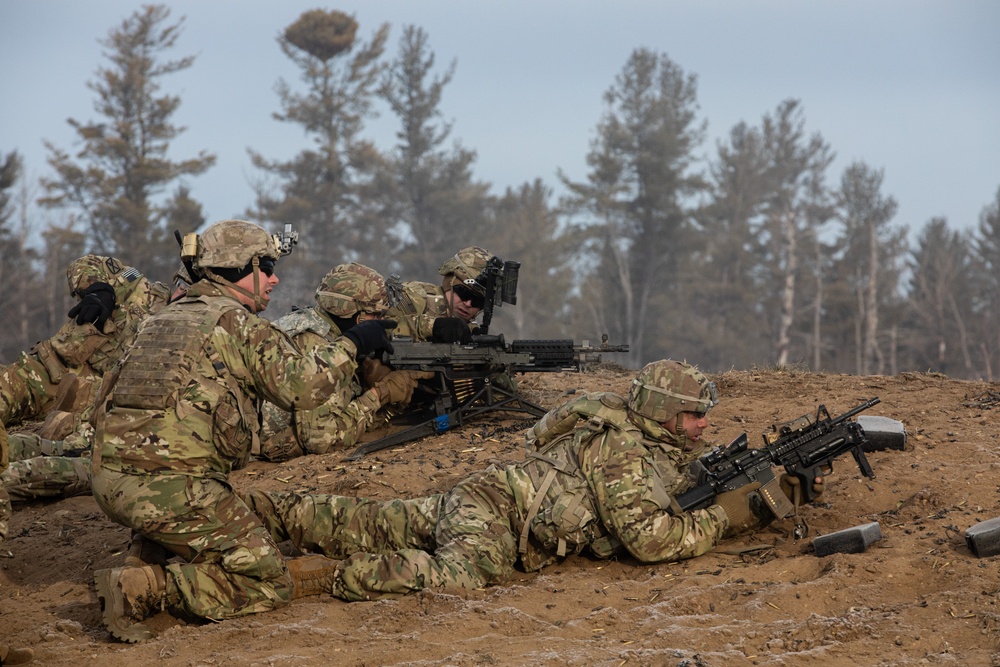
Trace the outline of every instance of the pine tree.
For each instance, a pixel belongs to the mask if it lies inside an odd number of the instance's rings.
[[[984,369],[984,377],[992,383],[995,377],[994,368],[1000,359],[1000,188],[998,188],[994,201],[983,209],[972,242],[974,283],[972,293],[977,347]]]
[[[861,374],[884,373],[891,366],[879,339],[887,328],[880,318],[884,307],[895,300],[900,273],[900,264],[906,249],[906,227],[894,227],[890,224],[897,210],[896,199],[881,193],[884,176],[882,170],[874,170],[859,161],[845,169],[838,195],[840,212],[843,228],[838,244],[841,250],[839,275],[845,284],[844,294],[854,301],[853,314],[848,318],[856,325],[852,348],[855,354],[854,372]]]
[[[924,227],[916,249],[912,252],[910,291],[911,321],[909,333],[906,337],[908,350],[914,366],[923,370],[932,370],[956,377],[972,378],[975,374],[971,356],[969,333],[967,324],[970,320],[970,302],[967,298],[972,286],[970,266],[970,243],[963,233],[949,229],[945,218],[933,218]]]
[[[586,182],[576,183],[561,177],[570,194],[562,204],[579,230],[587,232],[583,249],[592,269],[581,285],[581,297],[593,306],[596,328],[630,345],[629,365],[637,366],[657,356],[685,354],[685,324],[673,315],[685,307],[692,272],[689,262],[695,234],[688,202],[706,187],[700,176],[693,172],[694,152],[704,137],[704,123],[697,123],[696,81],[665,55],[641,49],[635,51],[604,97],[606,109],[587,157],[590,170]]]
[[[473,181],[472,166],[476,158],[476,153],[457,144],[449,149],[444,147],[451,133],[451,125],[443,121],[440,106],[445,86],[450,82],[455,70],[454,62],[442,73],[434,75],[435,54],[429,49],[427,34],[420,28],[407,26],[400,41],[399,54],[387,71],[379,92],[401,123],[391,161],[396,205],[395,245],[399,248],[394,269],[411,279],[432,280],[444,260],[463,247],[479,244],[496,253],[485,241],[486,225],[487,185]]]
[[[195,158],[179,161],[169,159],[170,142],[184,130],[170,121],[182,101],[177,96],[159,95],[162,77],[185,70],[193,64],[194,56],[165,61],[164,54],[175,46],[184,21],[166,24],[171,11],[164,5],[148,5],[129,16],[102,41],[109,64],[98,69],[96,79],[87,85],[98,96],[94,106],[101,119],[85,122],[69,119],[82,143],[82,149],[73,156],[47,141],[48,161],[58,176],[42,181],[49,195],[39,201],[45,207],[71,209],[86,225],[90,234],[87,250],[116,256],[153,277],[166,280],[174,269],[177,246],[167,226],[166,211],[171,205],[160,197],[169,186],[188,176],[200,175],[213,165],[216,157],[202,150]]]
[[[381,26],[367,44],[356,41],[358,25],[354,18],[339,11],[318,9],[305,12],[279,35],[278,44],[284,54],[298,67],[305,90],[299,93],[281,79],[276,87],[282,112],[273,114],[277,121],[300,125],[314,144],[287,161],[269,160],[254,150],[249,151],[253,165],[267,175],[257,182],[255,208],[246,213],[252,219],[271,223],[276,229],[291,223],[300,236],[298,247],[282,268],[282,301],[309,301],[320,277],[336,264],[346,261],[369,262],[368,258],[384,243],[385,230],[379,225],[384,216],[371,214],[371,208],[382,205],[372,194],[386,168],[384,156],[361,135],[366,119],[371,116],[374,93],[385,65],[380,61],[388,34],[388,25]]]

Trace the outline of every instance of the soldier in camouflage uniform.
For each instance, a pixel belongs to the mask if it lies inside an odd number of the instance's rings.
[[[77,456],[89,450],[91,433],[88,421],[95,391],[102,377],[131,344],[141,321],[164,306],[170,291],[165,285],[149,281],[136,270],[111,257],[87,255],[72,262],[66,271],[70,291],[79,301],[69,312],[70,319],[52,338],[38,343],[14,363],[0,370],[0,419],[9,427],[26,420],[46,418],[38,433],[10,434],[12,470],[4,474],[2,484],[18,484],[37,475],[37,488],[49,487],[43,498],[60,486],[68,487],[87,480],[78,477],[83,468],[78,460],[35,462],[33,466],[22,465],[22,461],[38,456],[60,455],[66,452]],[[0,488],[0,545],[6,537],[11,508],[7,494]],[[26,497],[15,491],[14,499],[31,499],[31,486],[23,487]]]
[[[24,648],[12,648],[6,643],[0,642],[0,665],[18,665],[30,663],[33,659],[33,650]],[[0,473],[5,472],[9,459],[9,449],[8,436],[5,428],[0,423]],[[2,487],[0,487],[0,499],[6,500],[6,493]]]
[[[183,562],[121,567],[94,572],[106,626],[117,639],[133,642],[149,639],[153,632],[141,621],[161,607],[196,617],[218,620],[274,609],[307,591],[312,567],[329,559],[284,560],[261,522],[235,494],[228,482],[229,471],[246,462],[259,439],[260,404],[265,399],[286,410],[316,408],[351,380],[358,357],[392,348],[385,331],[392,323],[368,320],[350,329],[334,343],[301,354],[282,331],[260,316],[278,279],[274,272],[279,243],[259,226],[239,219],[213,223],[198,239],[194,269],[201,275],[184,296],[147,320],[132,347],[104,383],[95,416],[92,487],[96,501],[110,518],[181,558]]]
[[[0,418],[8,428],[25,420],[38,418],[54,410],[67,414],[76,414],[89,405],[96,385],[103,375],[131,344],[142,321],[166,303],[170,291],[163,284],[151,282],[134,269],[111,257],[88,255],[73,261],[66,272],[70,290],[79,301],[69,313],[70,320],[50,339],[37,343],[29,352],[21,354],[17,361],[0,372]],[[50,417],[54,421],[64,421],[68,423],[49,431],[45,437],[58,440],[72,432],[79,418],[57,419]]]
[[[307,454],[321,454],[353,446],[361,435],[374,423],[377,412],[385,405],[404,406],[408,404],[419,379],[433,377],[433,373],[402,370],[388,372],[370,387],[364,387],[358,373],[341,391],[334,394],[319,408],[291,413],[271,403],[264,403],[261,458],[273,461],[280,461]],[[300,351],[307,353],[336,339],[342,332],[365,320],[383,318],[389,305],[385,282],[382,276],[369,267],[354,262],[334,267],[323,279],[315,293],[317,307],[295,310],[274,322],[287,333]]]
[[[447,493],[411,500],[378,501],[337,496],[251,491],[246,496],[249,506],[263,519],[275,540],[291,539],[300,548],[344,560],[318,577],[313,592],[325,592],[348,601],[392,597],[430,587],[476,588],[508,581],[517,562],[530,572],[586,549],[602,559],[624,550],[644,563],[692,558],[711,550],[721,538],[764,525],[771,515],[756,497],[756,484],[722,494],[706,509],[673,512],[673,497],[694,485],[688,466],[707,450],[700,437],[707,425],[706,412],[717,403],[715,386],[692,365],[666,360],[648,364],[633,382],[627,400],[610,392],[586,394],[546,414],[527,434],[527,460],[501,469],[494,467],[472,475]]]
[[[454,323],[438,320],[442,318],[457,319],[471,327],[485,304],[485,290],[476,280],[494,255],[480,247],[472,246],[460,250],[453,256],[443,263],[439,270],[443,280],[440,286],[427,282],[411,281],[403,283],[403,293],[400,302],[389,309],[386,316],[399,324],[393,335],[412,337],[416,340],[429,340],[440,338],[442,327]],[[435,337],[435,326],[439,333]],[[450,340],[437,342],[455,342]]]

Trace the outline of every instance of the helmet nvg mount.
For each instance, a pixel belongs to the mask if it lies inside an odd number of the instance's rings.
[[[646,365],[632,382],[628,398],[628,407],[637,414],[659,423],[665,422],[682,412],[705,413],[718,403],[716,385],[695,367],[687,363],[670,360],[661,360]]]

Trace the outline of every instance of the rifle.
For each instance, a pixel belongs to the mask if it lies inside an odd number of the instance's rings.
[[[425,398],[415,397],[410,412],[393,418],[397,421],[416,422],[413,426],[357,447],[347,460],[356,460],[367,454],[427,436],[442,433],[482,414],[495,411],[518,412],[540,417],[547,413],[545,408],[522,397],[499,378],[513,373],[579,371],[588,364],[600,362],[604,353],[628,352],[628,345],[609,345],[605,334],[601,346],[575,345],[573,339],[552,339],[516,340],[508,345],[502,334],[494,335],[474,335],[470,344],[421,342],[404,339],[393,339],[394,353],[383,353],[382,362],[393,369],[431,371],[435,373],[435,378],[420,383],[418,389]]]
[[[812,487],[815,478],[832,472],[834,460],[849,451],[853,456],[863,476],[874,479],[874,473],[865,455],[865,449],[871,450],[869,438],[858,421],[848,421],[854,416],[881,402],[877,397],[866,401],[833,419],[824,405],[820,405],[815,415],[807,414],[784,424],[772,426],[772,430],[764,434],[764,447],[749,449],[747,435],[743,433],[727,446],[713,449],[698,460],[704,468],[696,487],[675,497],[682,511],[711,506],[717,495],[754,482],[761,482],[760,494],[777,518],[784,518],[795,511],[795,507],[783,493],[772,469],[774,465],[783,466],[787,473],[799,478],[804,503],[813,500],[816,494]],[[905,434],[899,421],[883,418],[885,422],[869,421],[873,428],[881,428],[880,432],[872,434],[872,440],[878,442],[881,448],[902,449],[905,444]]]

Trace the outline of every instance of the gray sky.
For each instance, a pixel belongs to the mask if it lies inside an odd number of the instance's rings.
[[[604,108],[601,98],[636,47],[663,52],[698,80],[698,101],[710,133],[702,154],[714,156],[716,142],[741,120],[755,125],[788,97],[801,100],[808,133],[819,132],[838,156],[829,175],[833,186],[849,164],[857,159],[885,172],[883,193],[895,197],[901,206],[894,222],[919,230],[932,216],[945,216],[954,228],[972,228],[1000,185],[1000,2],[989,0],[623,0],[600,2],[589,0],[346,0],[327,5],[295,0],[177,0],[169,3],[173,20],[186,16],[184,33],[169,57],[196,55],[194,67],[161,80],[164,91],[183,97],[175,122],[189,129],[173,144],[171,158],[184,160],[203,148],[218,155],[217,166],[189,183],[210,222],[239,214],[253,199],[248,146],[271,158],[288,158],[310,144],[299,128],[271,119],[279,104],[273,88],[279,77],[298,87],[297,71],[279,50],[275,37],[304,11],[322,6],[355,14],[365,41],[383,21],[392,26],[387,52],[394,56],[404,24],[422,26],[441,69],[454,59],[458,67],[441,105],[445,118],[454,122],[452,138],[477,151],[475,178],[492,183],[495,193],[538,177],[557,189],[557,169],[580,181],[586,176],[585,156]],[[119,0],[0,0],[0,61],[4,62],[0,100],[0,153],[15,149],[25,157],[29,177],[48,175],[43,138],[72,153],[78,145],[66,119],[98,120],[87,84],[104,61],[99,41],[142,3]],[[393,144],[393,118],[372,120],[368,135],[386,150]]]

